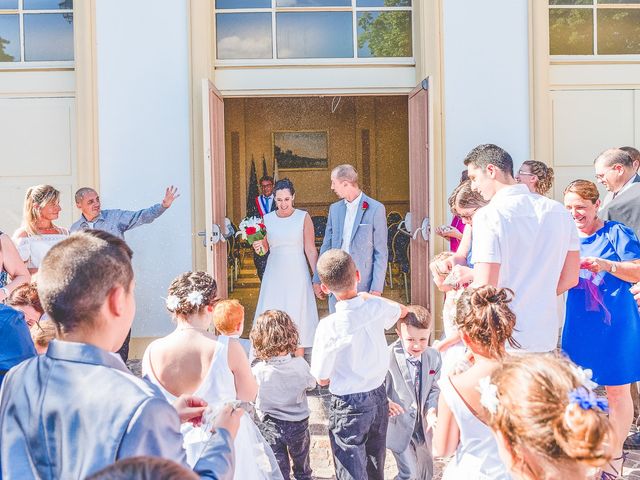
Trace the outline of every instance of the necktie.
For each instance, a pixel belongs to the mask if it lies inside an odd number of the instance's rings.
[[[414,434],[420,443],[424,442],[424,435],[422,425],[422,413],[421,390],[421,370],[422,372],[421,360],[416,358],[411,357],[407,359],[411,365],[415,367],[414,378],[414,391],[416,399],[417,409],[417,421],[414,430]]]
[[[418,405],[419,410],[421,405],[420,399],[421,389],[421,360],[416,358],[408,358],[409,363],[415,367],[414,376],[414,392],[416,397],[416,401]]]

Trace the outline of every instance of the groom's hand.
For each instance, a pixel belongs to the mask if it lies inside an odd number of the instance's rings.
[[[382,294],[382,292],[374,291],[373,290],[369,292],[372,295],[377,296],[381,296]]]
[[[321,289],[320,284],[314,283],[313,285],[313,289],[316,296],[319,300],[323,300],[327,297]]]

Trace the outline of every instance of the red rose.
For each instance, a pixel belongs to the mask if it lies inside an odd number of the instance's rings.
[[[429,373],[429,375],[435,375],[436,371],[434,370],[430,370]]]
[[[362,209],[365,210],[366,210],[370,207],[369,206],[368,202],[364,201],[363,201],[362,205]]]
[[[266,226],[262,223],[260,223],[259,226],[261,230],[266,230]]]
[[[254,227],[246,227],[245,233],[248,235],[252,235],[256,233],[256,228]]]

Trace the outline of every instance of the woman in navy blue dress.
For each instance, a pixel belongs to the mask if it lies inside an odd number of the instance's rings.
[[[571,213],[579,231],[581,243],[580,252],[581,257],[579,283],[568,292],[565,324],[562,337],[562,350],[578,365],[593,372],[593,381],[605,386],[609,401],[610,419],[618,437],[615,445],[614,458],[602,474],[601,479],[606,480],[618,478],[622,475],[622,446],[633,420],[633,407],[629,384],[640,380],[640,363],[637,358],[640,347],[640,314],[630,289],[633,283],[640,280],[640,243],[632,230],[621,223],[599,219],[596,213],[600,204],[598,191],[594,182],[578,180],[571,183],[564,191],[564,204]]]

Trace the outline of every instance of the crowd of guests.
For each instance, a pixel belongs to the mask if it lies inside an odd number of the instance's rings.
[[[430,268],[436,286],[445,292],[443,338],[432,343],[432,315],[424,306],[400,304],[373,293],[358,292],[361,276],[351,253],[339,248],[326,248],[315,264],[316,293],[333,297],[336,310],[317,324],[309,364],[302,355],[299,329],[289,313],[275,308],[259,312],[251,330],[251,362],[237,338],[244,328],[244,309],[237,300],[219,300],[215,279],[203,271],[180,274],[170,285],[164,302],[175,324],[174,332],[149,344],[142,360],[143,380],[130,373],[116,352],[128,336],[135,312],[132,251],[122,239],[122,227],[111,233],[83,214],[83,231],[70,236],[53,224],[59,211],[58,196],[36,187],[39,196],[26,202],[32,225],[17,232],[18,249],[1,236],[2,257],[8,277],[1,308],[1,352],[10,352],[0,399],[0,465],[3,478],[216,478],[222,479],[311,478],[308,391],[329,388],[329,438],[338,479],[383,478],[387,448],[395,456],[399,479],[431,479],[434,457],[450,457],[443,479],[617,479],[623,474],[623,445],[634,417],[630,386],[640,379],[640,364],[635,360],[640,347],[640,244],[637,230],[640,156],[627,149],[608,149],[595,160],[596,177],[610,193],[602,206],[595,183],[579,179],[566,186],[563,205],[548,198],[554,172],[540,162],[527,161],[515,176],[511,156],[496,145],[479,145],[464,159],[468,174],[448,199],[460,235],[439,228],[440,235],[458,240],[455,250],[433,257]],[[63,236],[46,248],[32,247],[33,239],[48,235]],[[394,328],[399,340],[387,346],[385,331]],[[558,309],[561,298],[567,298],[564,326]],[[37,286],[29,283],[30,269],[38,268]]]

